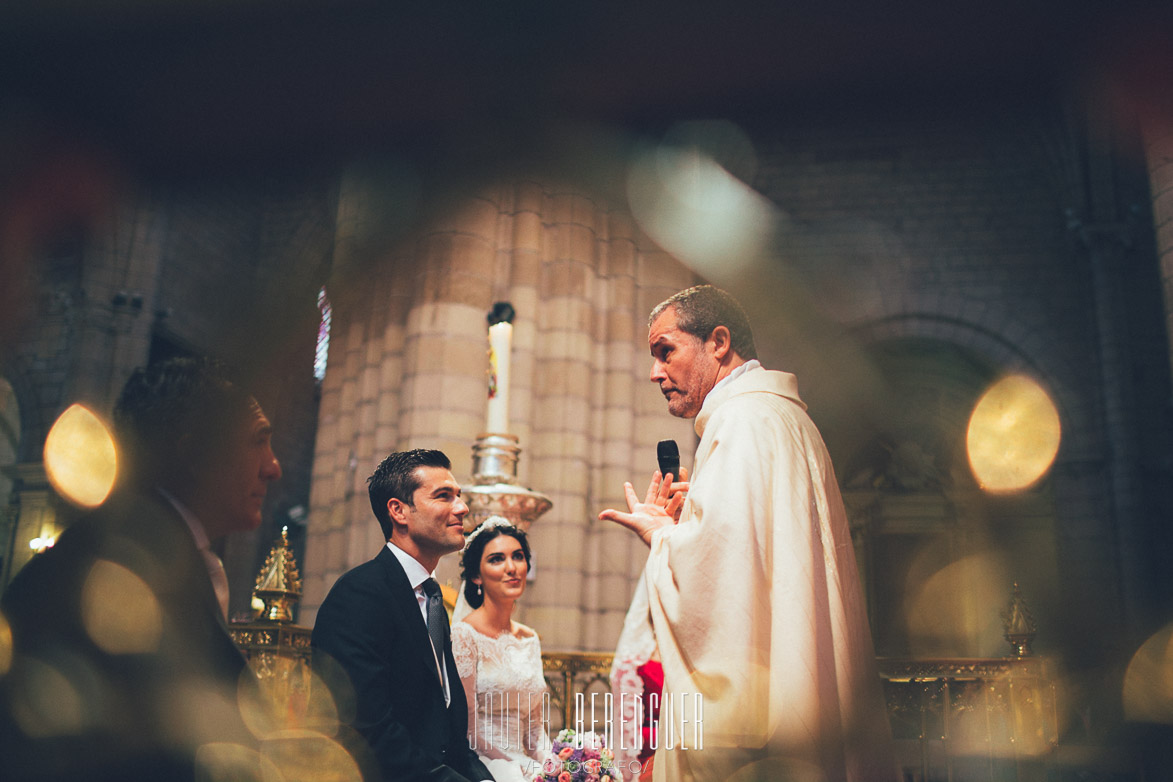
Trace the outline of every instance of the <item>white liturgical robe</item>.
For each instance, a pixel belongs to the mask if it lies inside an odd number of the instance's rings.
[[[887,782],[898,775],[848,524],[828,453],[798,394],[794,375],[756,368],[717,386],[707,397],[694,424],[700,438],[688,495],[678,524],[655,532],[643,579],[624,633],[640,625],[644,604],[664,669],[665,681],[654,771],[654,782],[780,780]]]

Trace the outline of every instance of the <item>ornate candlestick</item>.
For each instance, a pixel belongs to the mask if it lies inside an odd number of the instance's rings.
[[[301,596],[301,578],[288,538],[288,528],[283,528],[279,539],[274,543],[258,576],[253,594],[253,604],[262,603],[263,607],[251,622],[231,622],[229,629],[232,639],[247,659],[259,682],[259,692],[271,715],[276,719],[275,727],[287,730],[299,730],[305,728],[313,710],[313,699],[309,698],[311,686],[311,628],[293,624],[293,609]]]
[[[277,622],[291,622],[293,618],[292,609],[301,597],[301,581],[296,562],[289,544],[287,528],[283,527],[279,541],[273,546],[257,578],[253,595],[264,603],[264,607],[257,619]]]
[[[279,714],[295,721],[304,715],[310,676],[310,650],[311,628],[293,624],[293,610],[301,595],[301,578],[288,538],[288,530],[283,528],[280,536],[271,549],[258,575],[253,593],[253,604],[260,602],[263,606],[252,621],[229,623],[229,633],[261,681],[263,694],[270,699]]]
[[[508,409],[513,308],[508,302],[498,302],[488,315],[490,354],[486,432],[481,434],[473,446],[473,485],[464,488],[464,496],[471,509],[464,522],[465,534],[469,533],[492,515],[503,516],[526,531],[531,523],[552,507],[551,501],[542,494],[518,485],[517,464],[521,450],[517,436],[508,433]]]

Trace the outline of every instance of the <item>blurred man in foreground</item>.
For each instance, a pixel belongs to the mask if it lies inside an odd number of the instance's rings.
[[[174,359],[133,373],[115,406],[114,421],[120,456],[119,485],[102,507],[71,524],[53,547],[27,564],[5,592],[1,608],[11,628],[13,659],[10,671],[0,682],[0,760],[7,780],[192,780],[198,752],[210,764],[224,747],[251,747],[255,744],[240,710],[238,691],[249,693],[253,677],[227,630],[227,578],[209,543],[229,533],[258,527],[268,485],[282,474],[270,445],[270,423],[253,397],[229,380],[221,367],[206,360]]]
[[[628,511],[604,510],[599,516],[633,529],[652,549],[619,642],[622,648],[640,648],[639,635],[652,633],[665,671],[659,730],[662,737],[675,725],[675,748],[662,739],[652,765],[655,782],[788,780],[886,782],[898,777],[847,520],[829,456],[798,395],[794,375],[761,368],[747,318],[732,295],[707,285],[679,292],[655,308],[650,317],[651,380],[658,384],[674,417],[693,418],[700,441],[678,525],[673,518],[681,499],[669,477],[656,474],[643,503],[626,483]]]

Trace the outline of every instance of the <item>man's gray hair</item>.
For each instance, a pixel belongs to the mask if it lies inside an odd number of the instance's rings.
[[[679,329],[702,340],[707,339],[715,328],[722,325],[728,328],[731,336],[731,347],[744,360],[757,359],[757,354],[753,334],[744,310],[734,297],[725,291],[709,285],[699,285],[680,291],[659,304],[651,312],[648,323],[649,328],[666,309],[671,308],[675,311]]]

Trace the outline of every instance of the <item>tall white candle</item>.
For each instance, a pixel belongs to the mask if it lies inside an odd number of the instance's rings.
[[[489,327],[490,358],[490,372],[486,429],[488,433],[504,434],[508,432],[509,385],[512,326],[509,322],[499,322]]]

